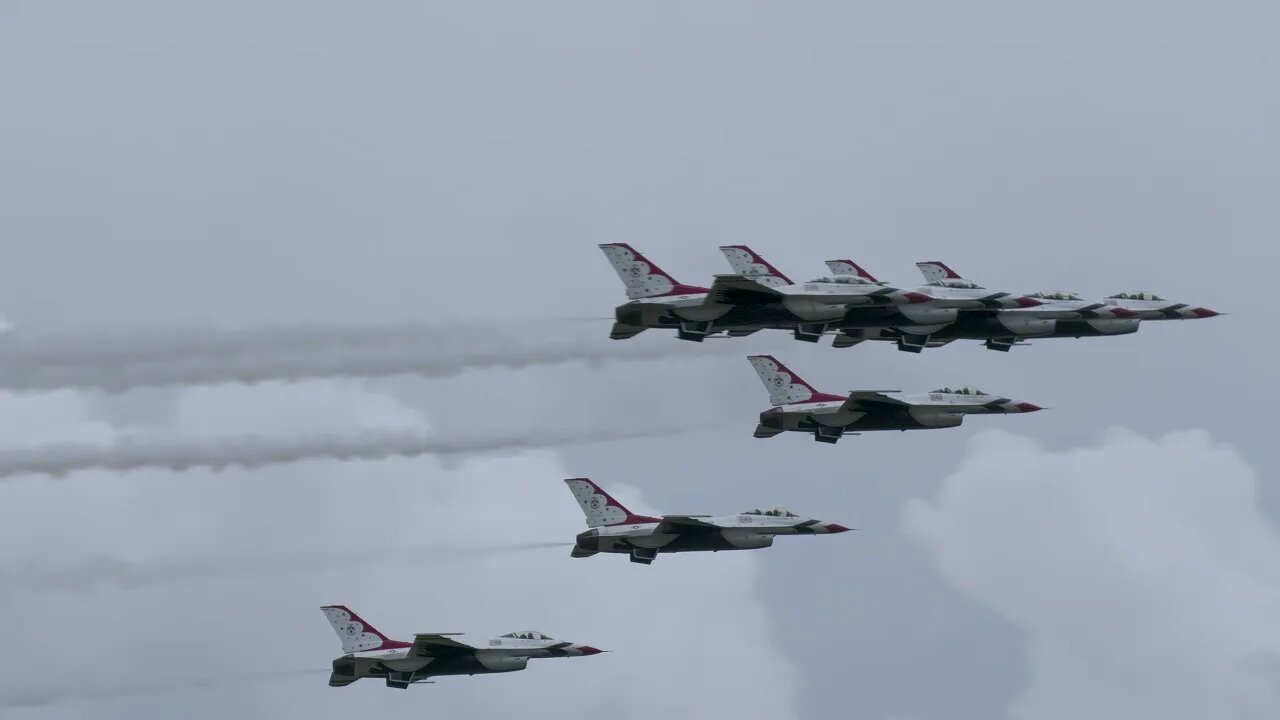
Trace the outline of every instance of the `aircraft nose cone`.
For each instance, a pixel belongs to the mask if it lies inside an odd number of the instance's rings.
[[[1034,404],[1025,402],[1020,402],[1016,404],[1016,406],[1019,412],[1023,412],[1025,413],[1039,411],[1043,409],[1043,408]]]
[[[915,304],[929,302],[932,298],[929,296],[922,293],[912,291],[904,293],[903,296],[910,304]]]
[[[846,527],[839,524],[833,523],[829,523],[824,526],[828,533],[840,533],[849,531],[851,529]]]
[[[593,655],[602,653],[603,651],[597,648],[590,646],[586,645],[582,645],[577,647],[581,654],[585,656]]]
[[[1198,318],[1208,318],[1215,317],[1221,314],[1221,313],[1202,307],[1197,307],[1190,312]]]
[[[1043,302],[1037,299],[1025,296],[1019,296],[1014,299],[1015,302],[1019,307],[1026,308],[1036,307],[1044,304]]]

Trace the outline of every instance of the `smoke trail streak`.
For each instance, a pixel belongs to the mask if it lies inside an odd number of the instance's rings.
[[[320,676],[330,672],[330,668],[314,668],[303,670],[265,670],[249,674],[199,678],[181,678],[169,681],[110,688],[93,688],[80,685],[78,679],[72,679],[69,683],[58,688],[44,691],[20,691],[0,697],[0,708],[33,708],[55,705],[92,702],[106,702],[130,697],[163,694],[192,690],[212,689],[249,684],[273,683],[306,676]]]
[[[518,333],[542,335],[585,322],[596,322],[606,318],[559,318],[523,322],[519,325],[508,323],[436,324],[417,322],[363,323],[300,323],[231,327],[213,325],[205,326],[66,330],[54,332],[20,328],[0,333],[0,356],[15,364],[55,364],[62,365],[127,364],[136,362],[165,361],[199,356],[212,357],[257,354],[311,352],[337,348],[371,348],[398,345],[430,345],[453,342],[471,342],[491,336]]]
[[[675,429],[636,430],[630,431],[606,429],[557,433],[532,433],[520,436],[465,438],[440,438],[417,431],[368,431],[351,434],[319,434],[282,438],[251,435],[206,437],[202,438],[127,436],[115,445],[49,444],[0,450],[0,479],[25,474],[64,475],[78,470],[99,469],[122,471],[149,468],[167,468],[177,471],[203,467],[219,470],[233,466],[250,468],[315,459],[380,459],[394,456],[445,455],[508,452],[659,436],[674,433]]]
[[[488,331],[440,331],[387,343],[369,343],[353,348],[337,347],[330,337],[328,346],[310,348],[268,337],[241,338],[243,346],[231,353],[158,352],[145,358],[145,352],[100,358],[91,348],[81,348],[85,353],[48,357],[38,361],[0,346],[0,387],[15,390],[46,390],[71,387],[119,392],[138,387],[189,384],[245,383],[339,377],[379,377],[411,375],[433,378],[453,376],[471,369],[492,368],[513,369],[574,362],[609,362],[646,361],[703,355],[741,354],[745,350],[733,342],[692,348],[690,343],[615,343],[596,337],[563,337],[505,334]]]
[[[561,541],[461,547],[390,548],[360,553],[320,552],[245,555],[215,558],[150,560],[143,562],[132,562],[110,557],[99,557],[61,568],[43,568],[30,563],[25,566],[0,569],[0,598],[20,593],[70,593],[79,595],[107,589],[132,590],[190,580],[243,576],[319,573],[338,569],[347,574],[370,568],[445,563],[483,557],[569,547],[574,543]]]

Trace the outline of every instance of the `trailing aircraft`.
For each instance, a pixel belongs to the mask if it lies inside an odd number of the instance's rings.
[[[391,640],[346,606],[332,605],[321,608],[342,643],[342,656],[333,660],[329,686],[343,687],[363,678],[383,678],[387,687],[405,689],[411,684],[430,682],[429,677],[499,673],[524,670],[529,659],[575,657],[593,655],[604,652],[591,646],[555,640],[537,631],[516,631],[488,640],[482,645],[473,645],[454,638],[460,633],[416,633],[412,642]]]

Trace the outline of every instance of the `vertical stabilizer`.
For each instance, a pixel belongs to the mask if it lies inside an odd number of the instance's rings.
[[[335,605],[321,608],[342,643],[342,650],[344,654],[367,651],[403,648],[411,647],[409,643],[392,641],[345,606]]]
[[[673,295],[705,293],[707,288],[683,285],[626,243],[612,243],[599,245],[626,287],[627,297],[632,300]]]
[[[592,528],[611,525],[650,523],[660,522],[657,518],[635,515],[591,480],[586,478],[565,479],[565,482],[577,500],[586,517],[587,526]]]
[[[872,283],[879,283],[879,281],[861,266],[853,261],[848,259],[838,259],[825,261],[827,268],[833,275],[840,276],[855,276]]]
[[[793,284],[791,280],[750,248],[744,245],[734,245],[719,247],[736,274],[750,276],[753,280],[769,287],[779,287]]]
[[[838,396],[818,392],[809,384],[772,356],[766,355],[749,356],[749,360],[769,394],[771,404],[776,406],[794,403],[815,402],[845,399]]]
[[[917,268],[928,283],[946,284],[949,281],[966,280],[944,263],[940,261],[927,261],[916,263]]]

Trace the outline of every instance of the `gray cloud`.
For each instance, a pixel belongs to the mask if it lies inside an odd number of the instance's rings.
[[[1053,451],[1030,439],[999,432],[984,432],[932,500],[913,500],[902,515],[905,530],[928,549],[945,578],[967,594],[997,611],[1026,632],[1032,666],[1030,685],[1013,707],[1012,716],[1026,720],[1063,720],[1081,717],[1235,718],[1253,720],[1273,717],[1280,700],[1280,634],[1273,621],[1280,608],[1280,533],[1259,507],[1259,478],[1233,448],[1213,441],[1205,431],[1185,431],[1154,438],[1115,428],[1095,446]]]

